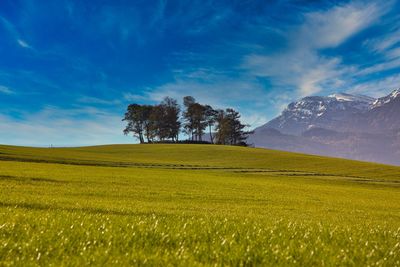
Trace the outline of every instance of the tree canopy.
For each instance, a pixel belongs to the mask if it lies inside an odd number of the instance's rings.
[[[250,132],[244,130],[248,125],[242,124],[240,120],[240,113],[231,108],[224,110],[215,110],[209,105],[204,105],[199,103],[191,96],[184,96],[183,101],[184,109],[181,113],[181,108],[176,99],[166,97],[157,105],[141,105],[136,103],[128,105],[123,121],[127,122],[126,128],[123,131],[125,135],[131,134],[135,137],[142,143],[148,142],[148,143],[169,141],[170,142],[179,142],[179,133],[185,133],[188,137],[188,141],[193,142],[204,142],[203,140],[208,134],[210,143],[229,145],[246,145],[246,140]],[[206,135],[206,128],[208,132]]]

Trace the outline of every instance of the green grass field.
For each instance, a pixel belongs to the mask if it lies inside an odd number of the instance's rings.
[[[104,266],[147,265],[195,266],[200,265],[341,266],[400,266],[400,168],[375,164],[250,148],[204,145],[116,145],[94,147],[49,149],[0,146],[0,266],[41,266],[100,265]]]

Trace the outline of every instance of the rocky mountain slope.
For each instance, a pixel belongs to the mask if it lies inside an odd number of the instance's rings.
[[[343,94],[336,94],[325,97],[316,96],[306,97],[296,102],[290,103],[281,115],[255,130],[253,135],[249,137],[249,142],[255,146],[298,152],[370,161],[400,165],[400,88],[387,96],[377,99],[366,96]]]

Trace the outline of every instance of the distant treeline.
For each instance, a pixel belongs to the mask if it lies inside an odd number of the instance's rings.
[[[181,108],[175,99],[166,96],[161,103],[157,105],[148,105],[130,104],[127,108],[123,121],[127,121],[127,125],[124,131],[125,135],[131,133],[139,139],[140,143],[168,142],[183,143],[178,139],[181,132],[187,134],[188,138],[184,143],[207,143],[202,139],[208,130],[209,139],[210,143],[229,145],[246,145],[246,140],[250,132],[243,130],[248,126],[241,123],[239,113],[233,109],[229,108],[225,110],[218,109],[214,109],[209,105],[204,105],[197,103],[195,99],[189,95],[183,98],[184,109],[181,113]]]

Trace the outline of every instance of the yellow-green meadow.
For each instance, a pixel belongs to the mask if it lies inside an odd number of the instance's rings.
[[[332,266],[400,266],[400,167],[252,148],[210,145],[158,145],[120,145],[74,148],[39,148],[0,146],[0,266],[14,266],[125,265],[178,265],[182,266],[211,265]]]

